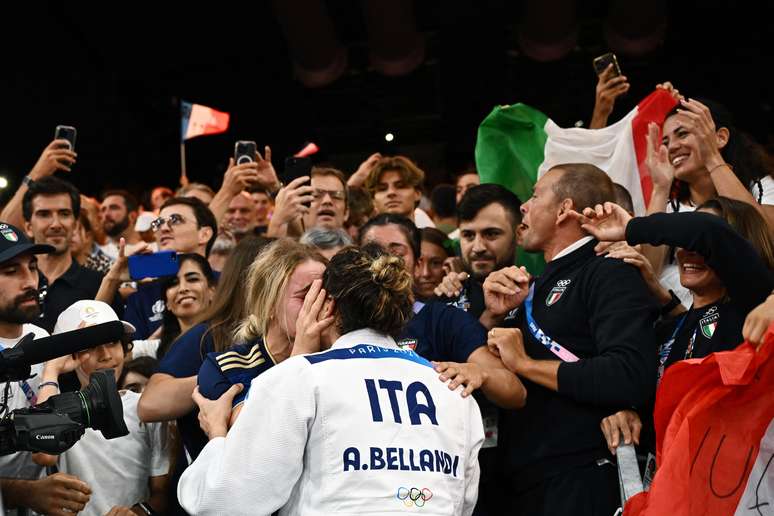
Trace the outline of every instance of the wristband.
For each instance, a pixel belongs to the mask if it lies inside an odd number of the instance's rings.
[[[52,386],[58,389],[59,391],[59,386],[58,382],[52,381],[47,381],[39,384],[38,388],[39,390],[45,386]]]
[[[35,181],[28,175],[25,175],[22,179],[22,183],[27,186],[28,190],[33,185]]]
[[[665,305],[661,307],[660,311],[660,315],[664,316],[668,314],[677,307],[677,306],[681,304],[681,300],[678,297],[673,290],[669,289],[670,297],[671,295],[671,300]]]

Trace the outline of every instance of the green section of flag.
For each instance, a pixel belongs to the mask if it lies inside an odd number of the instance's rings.
[[[538,168],[544,160],[544,149],[547,138],[544,127],[548,118],[542,113],[522,103],[513,105],[495,107],[479,126],[475,154],[477,170],[483,183],[498,183],[513,191],[523,203],[531,196],[532,188],[537,180]]]
[[[513,105],[495,107],[479,126],[475,154],[476,167],[482,183],[497,183],[514,192],[523,203],[531,197],[533,187],[537,179],[538,169],[544,160],[544,149],[547,138],[544,127],[548,119],[544,114],[522,103]],[[520,247],[517,252],[517,265],[524,265],[532,275],[541,274],[545,266],[542,255],[537,253],[527,253]]]

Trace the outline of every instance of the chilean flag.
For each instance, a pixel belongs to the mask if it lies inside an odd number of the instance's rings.
[[[229,113],[221,112],[206,106],[197,104],[193,104],[183,101],[181,104],[182,117],[181,122],[181,142],[198,136],[222,133],[228,129],[230,116]]]
[[[666,90],[658,89],[643,100],[620,121],[601,129],[561,128],[544,114],[524,104],[496,107],[479,127],[476,149],[476,163],[482,182],[497,183],[510,189],[525,202],[531,195],[531,190],[538,178],[554,166],[565,163],[587,163],[595,165],[608,174],[613,181],[625,187],[632,196],[636,215],[644,215],[652,190],[652,181],[646,163],[646,138],[649,122],[662,124],[667,113],[677,105],[677,101]]]

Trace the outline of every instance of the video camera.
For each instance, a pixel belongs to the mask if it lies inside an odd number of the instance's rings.
[[[106,439],[121,437],[129,433],[123,418],[123,409],[112,368],[93,372],[87,386],[79,391],[59,394],[34,407],[14,410],[5,415],[0,422],[0,456],[20,451],[42,452],[52,454],[62,453],[74,445],[88,428],[99,430]],[[0,352],[0,382],[22,381],[31,377],[30,366],[48,360],[119,340],[123,334],[123,327],[120,321],[113,321],[40,339],[33,341],[33,334],[26,335],[15,347]]]

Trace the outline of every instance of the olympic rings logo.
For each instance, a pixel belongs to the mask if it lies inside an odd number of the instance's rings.
[[[559,287],[564,287],[568,286],[571,282],[571,280],[567,279],[569,280],[561,280],[557,282],[556,286]]]
[[[422,507],[433,497],[433,493],[427,488],[420,489],[412,487],[412,488],[399,487],[396,498],[402,501],[406,507],[410,507],[414,506],[418,507]]]

